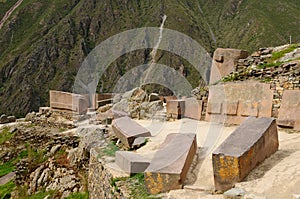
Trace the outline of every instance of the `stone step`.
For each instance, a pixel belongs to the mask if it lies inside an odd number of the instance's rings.
[[[132,174],[139,173],[143,173],[150,163],[150,160],[136,153],[128,151],[117,151],[115,157],[116,155],[116,157],[115,161],[118,166],[127,173]]]

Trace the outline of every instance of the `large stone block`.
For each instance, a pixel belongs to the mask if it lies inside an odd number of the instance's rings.
[[[197,98],[187,98],[183,101],[185,101],[185,106],[184,117],[190,118],[193,119],[199,120],[201,119],[202,107],[203,102],[200,100],[195,99]]]
[[[283,92],[283,96],[280,109],[279,110],[279,114],[277,122],[279,126],[287,127],[292,128],[299,130],[300,130],[300,90],[286,90]]]
[[[179,119],[184,115],[185,109],[185,101],[183,100],[169,100],[168,99],[166,108],[167,110],[167,116],[173,118]]]
[[[256,166],[278,150],[279,143],[278,142],[278,137],[276,121],[272,118],[257,118],[251,117],[246,120],[213,152],[212,156],[215,186],[216,190],[225,191],[233,187],[235,183],[242,181]]]
[[[150,137],[151,135],[151,133],[147,129],[140,125],[129,117],[123,117],[113,120],[112,125],[113,132],[115,133],[115,134],[121,141],[124,145],[126,147],[132,147],[132,145],[137,137]]]
[[[217,48],[214,53],[210,77],[210,84],[212,84],[216,82],[232,72],[236,71],[236,67],[238,59],[242,59],[247,58],[248,54],[248,52],[243,50],[235,49],[229,49]]]
[[[87,111],[89,104],[86,97],[82,95],[65,92],[51,90],[50,92],[49,90],[50,98],[50,106],[52,110],[58,110],[67,112],[71,112],[79,114],[85,114]]]
[[[121,169],[130,174],[140,173],[144,172],[149,165],[150,164],[150,160],[136,153],[128,151],[117,151],[116,154],[115,161],[116,163]]]
[[[272,111],[273,90],[270,89],[270,85],[262,83],[247,81],[248,82],[234,83],[229,83],[221,85],[210,86],[209,91],[208,103],[206,115],[206,119],[207,121],[224,123],[229,124],[241,124],[246,118],[250,116],[259,117],[271,117]]]
[[[149,167],[145,171],[144,175],[145,179],[145,183],[147,191],[151,194],[156,194],[167,191],[175,189],[180,189],[186,177],[189,168],[192,162],[197,149],[196,136],[195,134],[173,133],[175,134],[169,134],[159,150],[156,153],[154,157],[151,161]]]

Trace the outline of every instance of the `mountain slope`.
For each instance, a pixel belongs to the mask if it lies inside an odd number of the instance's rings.
[[[126,30],[134,28],[150,26],[158,27],[161,22],[161,17],[164,13],[168,16],[165,24],[166,28],[173,29],[184,33],[199,42],[208,52],[212,53],[216,47],[228,47],[241,48],[251,51],[263,46],[274,46],[288,42],[291,34],[294,41],[299,41],[300,4],[298,0],[273,1],[245,0],[164,0],[158,1],[142,0],[60,0],[50,1],[24,0],[4,25],[0,32],[0,113],[14,114],[20,116],[31,110],[37,110],[39,106],[45,106],[48,102],[48,89],[71,91],[74,79],[83,60],[94,47],[109,37]],[[120,77],[128,70],[149,61],[151,49],[146,49],[133,52],[121,57],[113,63],[100,82],[103,92],[109,92]],[[199,83],[200,75],[192,69],[187,62],[172,54],[159,51],[157,56],[160,57],[159,63],[171,66],[177,69],[182,63],[188,71],[187,78],[194,87]],[[13,1],[0,2],[0,9],[8,10]]]

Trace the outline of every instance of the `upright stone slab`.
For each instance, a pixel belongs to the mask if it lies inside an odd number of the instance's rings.
[[[241,124],[246,118],[250,116],[257,117],[271,117],[272,111],[273,90],[270,89],[270,85],[268,84],[250,81],[235,83],[228,83],[221,85],[210,86],[209,91],[208,103],[207,105],[206,120],[211,122],[231,124]]]
[[[196,138],[196,134],[175,133],[173,134],[169,134],[159,150],[156,153],[154,157],[151,161],[149,167],[145,171],[144,175],[145,179],[145,183],[147,191],[151,194],[156,194],[167,191],[175,189],[180,189],[186,177],[189,168],[193,160],[197,147]]]
[[[235,49],[228,49],[230,48],[225,49],[221,48],[217,48],[214,53],[210,77],[210,84],[214,84],[216,82],[232,72],[236,71],[236,67],[238,59],[242,59],[247,58],[248,54],[248,52],[243,50]]]
[[[137,137],[150,137],[151,135],[151,133],[147,129],[140,125],[129,117],[123,117],[113,120],[112,125],[113,132],[115,133],[115,134],[121,141],[126,147],[132,147],[132,145]]]
[[[246,120],[213,152],[212,156],[215,186],[216,190],[226,191],[234,186],[238,182],[242,181],[256,166],[278,150],[279,143],[278,142],[278,137],[276,121],[272,118],[257,118],[251,117]]]
[[[283,96],[280,109],[279,110],[279,114],[277,122],[279,126],[291,128],[293,128],[297,130],[300,130],[300,90],[286,90],[283,92]]]
[[[200,100],[195,99],[197,98],[187,98],[183,101],[185,101],[185,106],[184,117],[190,118],[192,119],[199,120],[201,119],[202,107],[203,102]]]
[[[143,173],[149,165],[150,164],[150,160],[136,153],[128,151],[117,151],[116,154],[115,161],[118,166],[127,173],[132,174],[139,173]]]
[[[183,100],[169,100],[168,99],[166,108],[167,110],[167,116],[171,118],[177,119],[181,119],[184,114],[185,108],[185,101]]]
[[[57,110],[67,112],[71,112],[79,114],[85,114],[87,111],[89,104],[86,97],[82,95],[72,93],[57,91],[51,90],[50,92],[49,90],[50,98],[50,106],[52,110]]]

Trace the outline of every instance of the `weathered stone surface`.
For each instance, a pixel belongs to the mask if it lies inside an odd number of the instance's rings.
[[[150,160],[136,153],[128,151],[117,151],[116,154],[115,161],[116,163],[121,169],[130,174],[139,173],[140,173],[144,172],[149,165],[150,164]]]
[[[193,119],[200,120],[201,118],[202,109],[203,101],[199,100],[198,100],[195,98],[187,98],[183,101],[185,101],[185,105],[184,116],[185,117]]]
[[[192,162],[197,149],[196,136],[195,134],[173,133],[175,134],[169,134],[159,150],[156,153],[154,157],[151,161],[149,167],[145,171],[144,175],[145,177],[145,183],[147,190],[150,194],[156,194],[161,192],[165,192],[170,190],[183,188],[181,187],[186,177],[189,168]]]
[[[261,117],[271,117],[272,111],[273,90],[271,90],[269,84],[259,83],[258,82],[246,81],[247,82],[235,83],[229,83],[222,85],[211,86],[209,90],[208,105],[207,104],[206,119],[207,121],[230,124],[241,124],[248,116]]]
[[[241,124],[241,126],[234,131],[213,153],[212,158],[213,162],[214,178],[216,191],[217,190],[225,191],[233,187],[235,183],[243,180],[258,164],[277,151],[279,146],[277,128],[275,119],[269,118],[258,118],[250,117]]]
[[[282,103],[280,108],[279,111],[278,122],[277,120],[278,125],[285,127],[293,128],[299,130],[300,130],[300,90],[285,90],[283,93]]]
[[[158,94],[156,93],[151,93],[149,96],[149,102],[160,100],[161,100]]]
[[[169,100],[168,99],[166,108],[167,110],[167,116],[173,118],[179,119],[182,118],[183,115],[185,110],[185,101],[183,100]]]
[[[78,114],[82,114],[86,113],[89,105],[89,103],[85,97],[81,95],[70,93],[58,91],[51,90],[49,93],[50,93],[50,107],[52,108],[50,109],[63,111],[76,113]]]
[[[9,121],[6,115],[4,113],[2,116],[1,114],[0,120],[0,124],[8,123]]]
[[[241,199],[246,193],[243,189],[237,188],[233,188],[229,190],[224,193],[224,199]]]
[[[16,122],[16,117],[14,116],[9,116],[7,117],[8,121],[9,122]]]
[[[147,137],[151,136],[150,131],[140,125],[130,118],[128,117],[120,117],[122,118],[115,119],[112,124],[112,128],[115,134],[121,141],[126,147],[131,147],[134,141],[137,137]]]
[[[211,71],[210,80],[210,84],[212,84],[223,78],[223,77],[236,70],[237,61],[240,59],[244,59],[248,56],[248,52],[243,50],[233,49],[227,49],[217,48],[214,53],[212,66]]]

